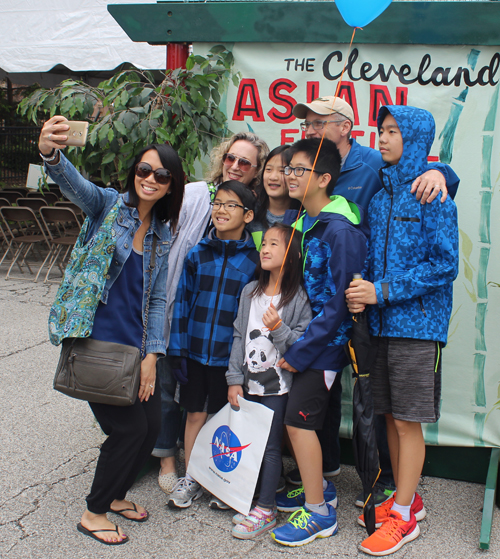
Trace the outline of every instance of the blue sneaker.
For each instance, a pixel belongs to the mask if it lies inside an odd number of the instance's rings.
[[[285,512],[294,512],[305,506],[305,496],[304,487],[299,488],[285,493],[276,493],[276,503],[278,511]],[[335,486],[332,482],[328,481],[328,485],[324,493],[325,502],[336,508],[338,503]]]
[[[271,535],[275,541],[283,545],[293,547],[304,545],[312,541],[317,538],[325,538],[330,536],[336,534],[338,530],[336,518],[336,511],[331,505],[327,504],[329,515],[325,516],[312,512],[304,508],[299,509],[291,515],[286,524],[274,530]]]

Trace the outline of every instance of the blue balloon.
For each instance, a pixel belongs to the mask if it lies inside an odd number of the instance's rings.
[[[346,23],[352,27],[363,27],[369,24],[381,14],[390,4],[392,0],[336,0],[335,3]]]

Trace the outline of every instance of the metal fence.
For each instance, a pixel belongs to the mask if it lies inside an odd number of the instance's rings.
[[[38,139],[41,128],[37,127],[0,127],[0,181],[25,180],[27,175],[29,163],[40,163],[40,158],[38,152]]]

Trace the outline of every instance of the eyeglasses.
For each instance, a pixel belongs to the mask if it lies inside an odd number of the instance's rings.
[[[324,174],[324,172],[319,171],[315,169],[315,170],[309,168],[285,166],[284,169],[284,173],[286,176],[290,176],[293,172],[296,177],[300,177],[304,175],[304,172],[308,171],[312,171],[319,174]]]
[[[241,171],[245,172],[249,171],[253,167],[257,168],[257,165],[253,165],[250,161],[244,158],[240,158],[230,153],[225,153],[222,157],[223,164],[229,167],[233,165],[236,161],[238,167]]]
[[[232,202],[228,203],[214,202],[209,203],[212,207],[213,211],[219,211],[223,206],[226,211],[233,212],[238,208],[242,208],[245,212],[249,210],[250,209],[246,207]]]
[[[169,184],[171,176],[171,172],[167,169],[163,168],[159,168],[153,171],[152,167],[147,163],[143,162],[139,162],[135,168],[135,175],[140,178],[144,179],[148,177],[154,172],[154,179],[157,183],[161,185],[165,185]]]
[[[323,130],[324,126],[331,123],[338,124],[344,121],[342,120],[331,121],[323,120],[315,120],[313,121],[305,121],[301,123],[300,124],[301,130],[306,131],[311,125],[313,129],[313,130],[318,131]]]

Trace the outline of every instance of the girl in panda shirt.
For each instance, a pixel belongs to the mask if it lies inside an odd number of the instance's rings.
[[[249,539],[275,527],[277,513],[275,503],[275,496],[281,472],[281,444],[283,432],[283,423],[289,392],[292,382],[292,373],[280,368],[277,364],[285,352],[305,331],[312,318],[312,314],[307,295],[302,286],[302,262],[300,233],[296,232],[292,235],[293,229],[289,226],[278,223],[266,231],[260,254],[260,262],[257,267],[257,280],[248,284],[242,291],[238,313],[234,326],[234,339],[226,378],[228,385],[228,401],[238,407],[238,396],[260,403],[274,411],[273,421],[264,456],[260,474],[260,494],[256,504],[247,516],[237,515],[232,532],[236,538]],[[290,247],[285,260],[285,253],[290,242]],[[284,260],[283,271],[279,274]]]

